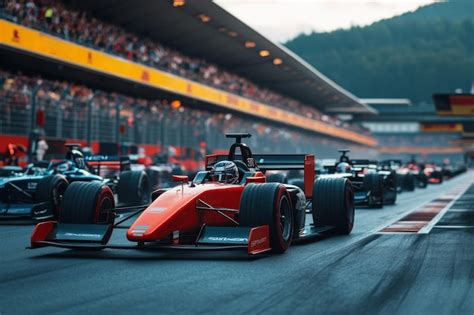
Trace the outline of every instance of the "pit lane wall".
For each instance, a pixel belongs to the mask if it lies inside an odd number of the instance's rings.
[[[317,121],[280,109],[223,91],[162,71],[93,49],[70,42],[51,35],[0,19],[0,46],[11,48],[30,54],[55,60],[126,80],[189,97],[224,108],[241,112],[247,114],[341,139],[372,147],[377,146],[377,141],[373,138]]]

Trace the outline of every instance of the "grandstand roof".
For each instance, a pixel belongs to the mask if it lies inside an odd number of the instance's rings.
[[[122,26],[128,30],[148,37],[191,56],[200,57],[228,69],[261,85],[316,107],[324,112],[341,113],[375,113],[375,110],[335,83],[283,46],[269,40],[210,0],[185,0],[183,6],[174,7],[174,1],[120,0],[65,0],[70,4],[89,11],[103,19]],[[258,54],[264,49],[271,54],[264,58]],[[282,63],[275,66],[275,58],[281,59]],[[256,47],[246,48],[245,42],[251,47],[253,42]]]
[[[379,105],[396,106],[401,106],[399,105],[406,106],[411,106],[412,104],[410,100],[409,99],[397,98],[366,98],[364,99],[360,99],[361,102],[368,105],[373,106]]]

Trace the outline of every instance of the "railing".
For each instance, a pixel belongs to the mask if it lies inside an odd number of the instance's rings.
[[[131,102],[130,98],[124,99],[101,92],[94,93],[94,97],[72,97],[69,92],[56,89],[52,93],[51,82],[31,87],[26,84],[9,85],[4,82],[0,86],[0,135],[10,135],[27,136],[34,130],[45,135],[47,139],[60,139],[134,144],[139,145],[160,145],[163,149],[172,146],[198,150],[204,142],[207,152],[228,148],[232,141],[224,137],[225,132],[249,132],[254,136],[246,141],[257,153],[312,153],[322,158],[334,156],[336,149],[344,145],[339,141],[325,137],[320,137],[293,131],[287,128],[266,124],[256,120],[228,114],[200,110],[182,106],[175,109],[158,101],[153,102],[154,106]],[[8,77],[0,77],[1,81],[9,80]],[[353,145],[352,150],[358,150]]]

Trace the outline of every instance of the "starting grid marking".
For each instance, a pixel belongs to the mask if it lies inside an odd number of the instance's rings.
[[[458,185],[448,192],[426,204],[425,204],[409,213],[400,219],[380,230],[377,234],[428,234],[450,208],[469,188],[471,184],[471,180]]]

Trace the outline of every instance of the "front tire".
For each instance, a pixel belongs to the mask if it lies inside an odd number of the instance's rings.
[[[315,227],[334,226],[338,234],[348,235],[352,230],[354,223],[354,194],[351,182],[345,178],[320,178],[315,181],[313,189],[312,204],[312,214]]]
[[[415,189],[415,177],[413,174],[409,173],[405,175],[403,179],[403,190],[408,191],[414,191]]]
[[[35,202],[46,202],[51,204],[53,217],[57,218],[58,217],[65,192],[69,185],[67,179],[63,175],[56,174],[43,177],[38,183],[35,194]]]
[[[108,224],[113,223],[114,219],[112,211],[115,206],[114,202],[114,198],[111,188],[96,181],[90,182],[75,182],[71,183],[65,193],[61,210],[58,221],[61,223],[84,224]]]
[[[265,225],[269,225],[270,237],[270,244],[274,253],[282,253],[286,251],[290,245],[292,240],[294,225],[293,211],[289,194],[284,186],[278,183],[266,183],[264,184],[249,184],[245,187],[241,198],[239,216],[240,226],[253,227]]]

